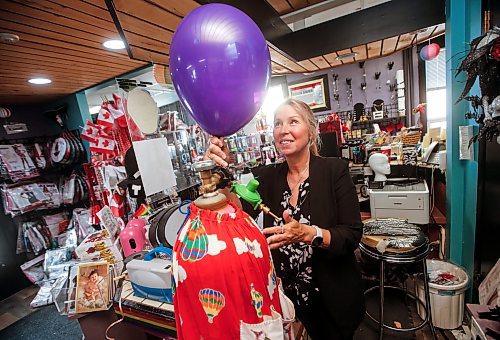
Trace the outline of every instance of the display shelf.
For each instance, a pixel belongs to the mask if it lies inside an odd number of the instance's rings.
[[[375,119],[373,117],[373,113],[376,112],[375,107],[367,107],[357,110],[352,110],[333,112],[316,116],[317,122],[322,123],[328,121],[329,117],[335,114],[340,118],[341,124],[347,123],[349,120],[352,125],[352,131],[359,130],[363,130],[363,133],[373,133],[374,129],[373,124],[378,124],[382,127],[392,124],[400,124],[402,120],[406,119],[405,115],[401,114],[397,107],[397,104],[386,104],[382,106],[383,118]]]
[[[402,119],[403,118],[405,118],[405,116],[401,116],[397,117],[391,117],[379,119],[372,119],[361,121],[356,121],[352,122],[353,126],[358,125],[366,124],[379,123],[384,123]]]

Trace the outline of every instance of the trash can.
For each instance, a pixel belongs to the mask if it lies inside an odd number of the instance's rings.
[[[435,326],[444,329],[454,329],[461,326],[464,312],[464,295],[468,285],[469,279],[467,273],[460,267],[448,262],[437,260],[427,260],[427,269],[429,276],[429,285],[432,321]],[[417,297],[425,304],[425,299],[423,282],[421,278],[417,278],[415,287]],[[417,304],[418,315],[423,319],[425,316],[425,309],[419,304]]]

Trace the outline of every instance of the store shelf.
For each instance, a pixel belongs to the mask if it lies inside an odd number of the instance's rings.
[[[353,121],[352,124],[354,125],[358,125],[374,123],[381,123],[390,122],[394,120],[399,120],[406,117],[407,116],[398,116],[396,117],[390,117],[374,120],[357,121]]]

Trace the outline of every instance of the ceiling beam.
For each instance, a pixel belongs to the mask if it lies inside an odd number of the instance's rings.
[[[271,41],[292,33],[292,31],[289,26],[285,24],[273,7],[264,0],[195,0],[202,5],[213,3],[221,3],[233,6],[239,9],[251,17],[254,22],[258,25],[267,41]]]
[[[252,18],[257,24],[267,40],[279,50],[296,61],[300,61],[342,50],[425,28],[445,22],[445,0],[420,0],[417,5],[407,0],[394,0],[313,26],[293,32],[283,21],[275,10],[264,0],[197,0],[199,4],[218,3],[224,3],[240,9]]]
[[[291,24],[301,20],[304,20],[312,16],[320,13],[346,4],[352,2],[352,0],[326,0],[306,7],[287,14],[281,16],[282,20],[287,24]]]
[[[445,22],[445,0],[420,0],[417,6],[413,1],[401,0],[392,0],[392,1],[313,26],[270,40],[271,43],[290,56],[298,60],[302,60],[344,49],[395,36],[439,24]]]
[[[128,42],[127,40],[121,24],[118,18],[115,6],[113,2],[113,0],[105,0],[105,3],[107,7],[113,21],[120,37],[120,38],[124,44],[129,58],[134,59]]]

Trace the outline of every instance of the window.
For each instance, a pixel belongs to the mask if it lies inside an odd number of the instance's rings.
[[[270,86],[268,91],[266,97],[262,106],[261,111],[266,120],[267,124],[272,126],[274,119],[274,112],[279,105],[286,99],[283,92],[283,84],[276,84],[278,85]]]
[[[427,102],[426,109],[428,130],[435,127],[446,127],[446,56],[445,49],[442,48],[438,56],[432,60],[425,62],[426,78],[426,87],[427,91],[426,94]]]

